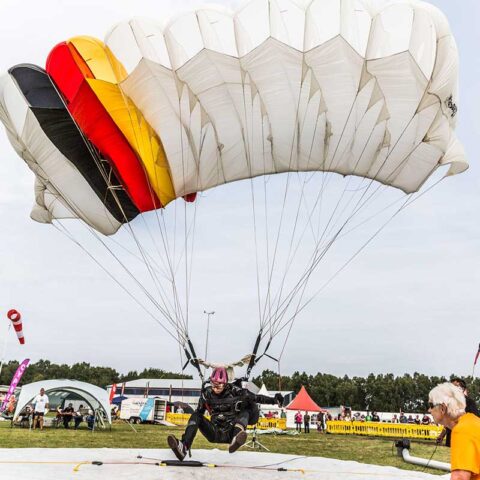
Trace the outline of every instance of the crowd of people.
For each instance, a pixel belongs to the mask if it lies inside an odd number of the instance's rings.
[[[86,408],[81,403],[78,409],[75,409],[71,402],[67,404],[59,405],[55,411],[55,416],[52,422],[52,426],[62,426],[67,429],[73,427],[76,431],[82,422],[86,423],[88,429],[93,430],[95,422],[95,416],[93,410]],[[18,422],[23,426],[28,426],[34,430],[37,429],[43,430],[45,424],[44,419],[47,414],[50,410],[50,402],[48,396],[45,392],[44,388],[41,388],[39,394],[35,397],[31,403],[27,405],[18,418]]]
[[[363,413],[361,412],[353,412],[349,409],[344,408],[337,414],[336,420],[347,421],[372,422],[382,422],[398,424],[427,425],[432,424],[432,419],[426,412],[422,415],[418,414],[407,414],[401,411],[401,412],[392,416],[388,415],[388,417],[383,418],[375,411]]]

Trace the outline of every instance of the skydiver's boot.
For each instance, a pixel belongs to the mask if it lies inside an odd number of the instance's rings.
[[[234,430],[234,435],[231,442],[229,446],[229,453],[233,453],[239,449],[246,441],[247,437],[247,433],[242,425],[236,424]]]
[[[169,446],[175,455],[178,459],[178,460],[183,461],[189,450],[188,448],[182,441],[178,440],[175,436],[171,435],[167,436],[167,441]]]

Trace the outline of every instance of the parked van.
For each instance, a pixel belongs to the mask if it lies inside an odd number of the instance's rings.
[[[120,411],[120,418],[128,421],[131,423],[159,423],[165,420],[167,401],[159,398],[131,397],[122,401]]]

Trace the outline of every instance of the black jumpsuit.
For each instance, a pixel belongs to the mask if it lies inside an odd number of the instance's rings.
[[[276,398],[260,395],[256,395],[249,391],[233,384],[228,384],[219,396],[213,392],[210,386],[206,387],[202,390],[197,409],[191,416],[181,441],[190,449],[199,428],[208,441],[212,443],[230,443],[237,432],[234,426],[240,426],[244,428],[248,425],[257,424],[259,413],[257,403],[266,404],[276,404]],[[205,412],[209,412],[210,420],[204,416]]]

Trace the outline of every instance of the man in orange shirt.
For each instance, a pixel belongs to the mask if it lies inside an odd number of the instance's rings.
[[[432,415],[435,422],[452,430],[451,453],[451,480],[480,480],[480,419],[471,413],[465,413],[466,402],[464,393],[460,388],[451,383],[443,383],[432,389],[429,395],[429,411]]]

